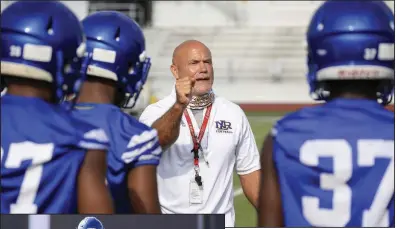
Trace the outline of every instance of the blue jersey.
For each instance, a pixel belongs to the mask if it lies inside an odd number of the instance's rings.
[[[67,112],[59,106],[47,103],[42,99],[16,96],[6,95],[1,98],[1,213],[51,214],[72,213],[77,213],[77,191],[76,187],[77,177],[87,149],[108,149],[108,140],[104,131],[81,121],[73,120]]]
[[[131,213],[132,211],[128,193],[127,178],[128,172],[135,167],[145,165],[158,165],[162,152],[161,147],[158,141],[157,131],[136,120],[135,118],[125,113],[118,107],[108,104],[79,103],[74,108],[72,113],[74,117],[80,120],[89,122],[91,124],[104,129],[109,138],[108,165],[107,181],[114,201],[116,213]]]
[[[352,99],[336,99],[328,103],[313,107],[305,108],[289,115],[278,121],[272,131],[273,137],[273,158],[278,174],[282,199],[285,227],[296,227],[385,227],[394,225],[394,114],[384,108],[375,101]]]

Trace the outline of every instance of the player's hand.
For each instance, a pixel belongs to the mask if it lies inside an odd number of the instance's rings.
[[[195,77],[193,76],[187,76],[185,77],[176,79],[176,84],[175,89],[176,87],[176,93],[177,103],[183,107],[184,108],[186,108],[190,101],[192,97],[192,94],[193,88],[195,84]]]

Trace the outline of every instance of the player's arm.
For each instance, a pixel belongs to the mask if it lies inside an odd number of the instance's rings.
[[[134,213],[141,214],[161,214],[157,188],[157,184],[156,165],[142,165],[130,170],[128,174],[128,185],[129,195],[131,203]]]
[[[131,128],[127,129],[130,130],[135,129],[134,133],[130,132],[129,136],[132,136],[125,151],[121,156],[121,158],[124,162],[127,170],[128,168],[127,181],[128,191],[132,208],[134,213],[147,214],[161,214],[157,188],[157,174],[156,168],[159,163],[162,151],[158,139],[157,131],[146,126],[141,123],[131,123]],[[125,132],[124,136],[128,136]],[[137,129],[141,129],[138,132]]]
[[[258,222],[258,227],[283,227],[283,219],[281,197],[278,180],[277,173],[274,165],[272,156],[273,154],[273,137],[269,134],[266,138],[264,142],[261,154],[261,177],[259,197]]]
[[[113,207],[110,192],[105,183],[106,177],[107,162],[106,157],[106,151],[100,150],[88,150],[80,170],[78,177],[78,210],[80,214],[113,214]]]
[[[94,127],[85,122],[73,119],[76,132],[78,141],[77,145],[80,149],[87,150],[77,178],[78,210],[80,214],[113,214],[113,206],[110,192],[106,185],[107,159],[107,150],[109,146],[109,140],[107,134],[103,129]]]

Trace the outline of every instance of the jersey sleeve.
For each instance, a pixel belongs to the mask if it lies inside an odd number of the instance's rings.
[[[159,143],[157,131],[140,122],[131,116],[124,114],[121,120],[117,136],[114,140],[119,148],[116,151],[118,155],[116,156],[129,168],[133,168],[138,166],[147,165],[158,165],[161,157],[162,151],[161,147]]]
[[[255,140],[255,138],[249,123],[244,113],[242,111],[242,119],[241,130],[236,151],[236,166],[237,174],[242,175],[248,174],[255,171],[260,169],[260,159],[258,149]]]
[[[101,128],[95,127],[87,123],[83,122],[79,120],[73,119],[77,134],[77,146],[83,148],[83,149],[100,150],[107,150],[109,146],[109,139],[105,131]]]

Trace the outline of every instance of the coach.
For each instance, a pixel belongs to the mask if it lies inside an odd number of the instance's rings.
[[[214,94],[212,87],[214,79],[211,52],[203,43],[195,40],[188,40],[179,45],[174,51],[172,60],[171,71],[176,80],[175,87],[169,96],[147,107],[141,115],[140,120],[158,130],[160,144],[165,151],[157,170],[159,197],[163,213],[174,213],[178,214],[211,213],[225,214],[225,221],[226,227],[233,227],[235,220],[234,206],[233,173],[235,167],[244,193],[253,206],[257,206],[260,170],[259,154],[251,128],[245,114],[239,106],[225,99]]]

